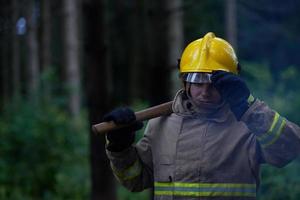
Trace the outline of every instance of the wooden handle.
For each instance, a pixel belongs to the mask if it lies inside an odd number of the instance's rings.
[[[138,121],[142,121],[147,120],[158,117],[164,115],[168,115],[172,113],[172,105],[173,101],[171,101],[159,105],[142,110],[141,111],[135,112],[136,120]],[[112,121],[109,122],[104,122],[97,124],[93,125],[92,128],[95,133],[105,133],[112,130],[118,129],[129,125],[118,125],[116,124]]]

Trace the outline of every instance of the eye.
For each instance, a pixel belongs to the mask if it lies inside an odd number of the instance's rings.
[[[210,89],[214,89],[214,86],[211,84],[209,84],[208,87]]]

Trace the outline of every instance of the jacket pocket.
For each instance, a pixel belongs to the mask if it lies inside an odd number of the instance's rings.
[[[173,176],[173,159],[171,156],[167,155],[160,155],[160,156],[154,159],[154,180],[157,182],[172,182]]]
[[[173,160],[171,156],[167,155],[160,155],[158,158],[154,159],[154,194],[155,200],[172,200],[173,198],[173,175],[174,169]]]

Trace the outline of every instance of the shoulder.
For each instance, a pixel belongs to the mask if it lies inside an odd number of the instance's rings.
[[[163,133],[161,132],[166,132],[174,130],[179,129],[179,126],[181,126],[182,117],[172,113],[172,114],[151,119],[150,121],[149,119],[146,129],[146,134],[150,134],[152,135],[157,133],[158,132]]]

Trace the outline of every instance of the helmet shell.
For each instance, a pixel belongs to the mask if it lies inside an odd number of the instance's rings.
[[[180,64],[180,73],[203,72],[207,73],[211,73],[218,70],[224,71],[231,72],[238,75],[238,61],[234,50],[232,46],[228,42],[223,39],[216,37],[214,33],[209,32],[202,38],[196,40],[190,43],[185,49],[181,57]]]

